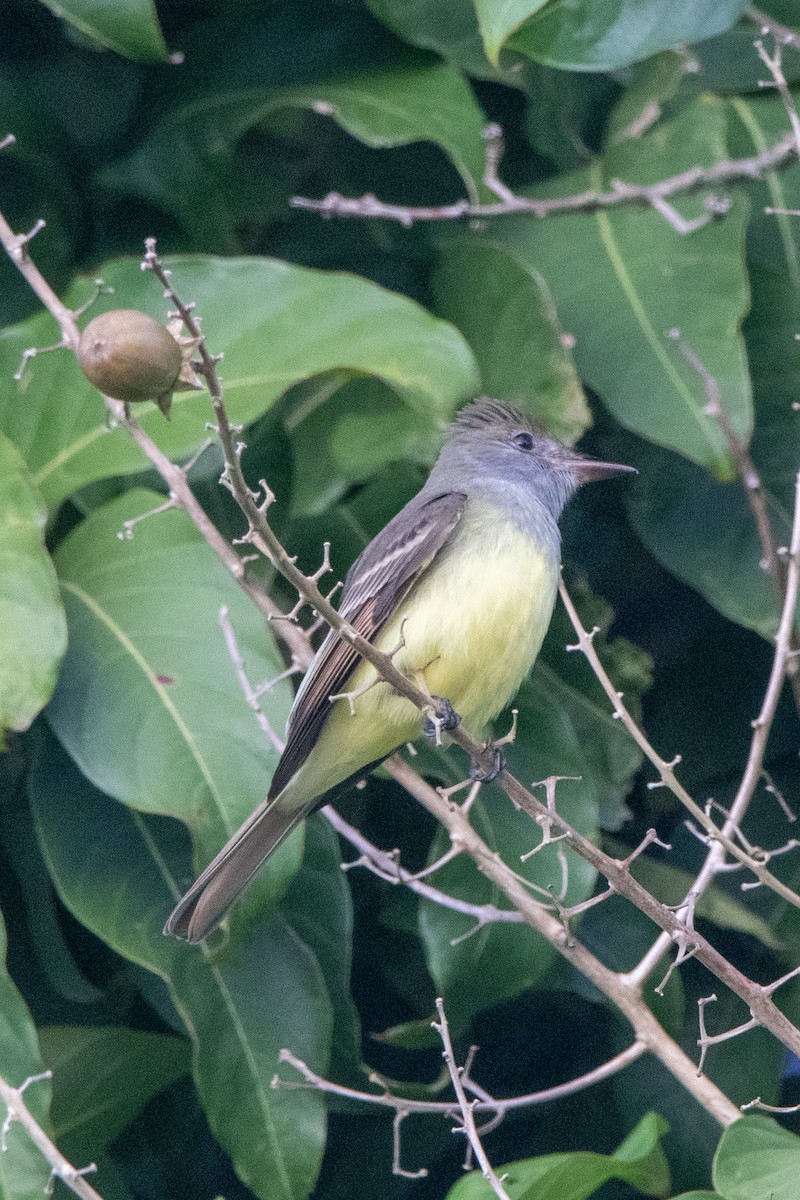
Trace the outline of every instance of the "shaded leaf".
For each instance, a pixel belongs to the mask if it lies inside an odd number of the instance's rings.
[[[458,402],[475,391],[477,371],[470,350],[459,333],[408,299],[350,275],[314,271],[269,259],[213,259],[191,258],[170,261],[177,291],[196,302],[212,352],[226,354],[222,370],[230,419],[244,424],[255,419],[296,382],[336,369],[377,377],[414,409],[447,417]],[[64,350],[36,358],[18,389],[8,387],[0,396],[0,424],[24,455],[50,506],[91,480],[141,470],[146,461],[122,429],[109,430],[102,401],[83,376],[74,358]],[[167,454],[188,455],[202,444],[212,409],[206,394],[189,392],[175,395],[169,424],[153,404],[139,405],[136,416]],[[130,260],[119,260],[102,268],[104,280],[115,292],[92,308],[132,307],[158,314],[159,287]],[[52,341],[52,319],[45,314],[7,332],[0,346],[0,376],[15,372],[24,347]],[[86,283],[76,284],[71,303],[86,297]]]
[[[71,1161],[79,1163],[90,1161],[119,1136],[136,1117],[149,1100],[190,1070],[190,1045],[186,1040],[138,1030],[109,1026],[47,1026],[38,1030],[43,1060],[53,1072],[53,1102],[51,1112],[55,1141]]]
[[[484,159],[483,127],[486,119],[466,81],[452,66],[416,55],[403,61],[393,70],[363,71],[295,88],[255,87],[250,84],[231,88],[227,81],[209,94],[167,114],[133,153],[107,166],[98,177],[104,185],[138,195],[173,212],[187,228],[201,233],[210,217],[222,226],[214,236],[228,238],[237,201],[233,146],[249,131],[267,125],[288,109],[303,109],[332,119],[365,144],[378,150],[426,140],[440,147],[462,179],[467,194],[475,201],[481,196]],[[186,173],[204,187],[204,205],[198,207],[196,189],[186,189]]]
[[[754,520],[740,482],[718,482],[693,464],[654,446],[630,446],[630,459],[641,472],[629,488],[626,497],[628,515],[635,530],[655,558],[677,576],[701,593],[712,605],[730,619],[769,638],[777,629],[779,614],[774,588],[767,573],[760,567],[761,549]]]
[[[436,310],[464,333],[480,366],[484,393],[522,408],[560,439],[573,444],[591,423],[591,416],[550,293],[542,276],[503,247],[471,238],[458,238],[443,245],[433,283]]]
[[[43,543],[46,512],[20,455],[13,445],[0,433],[0,743],[4,729],[24,730],[48,700],[54,687],[59,662],[66,648],[66,624],[52,564]]]
[[[112,6],[102,0],[42,0],[57,16],[66,20],[78,30],[100,45],[130,58],[147,61],[166,61],[168,56],[153,0],[116,0]]]
[[[26,1005],[6,970],[6,928],[0,913],[0,1011],[4,1015],[0,1025],[0,1074],[10,1086],[19,1087],[28,1079],[44,1071],[33,1021]],[[50,1181],[50,1167],[21,1125],[13,1121],[4,1133],[4,1151],[0,1156],[0,1199],[5,1200],[39,1200]],[[35,1120],[48,1132],[49,1128],[48,1113],[53,1089],[49,1080],[41,1080],[25,1090],[24,1099]],[[0,1100],[0,1110],[5,1121],[5,1107]]]
[[[534,13],[543,7],[547,0],[474,0],[482,37],[488,59],[496,66],[498,65],[499,53],[505,41]]]
[[[101,794],[83,778],[58,744],[50,737],[40,741],[29,786],[38,835],[59,895],[75,916],[120,954],[164,978],[194,1044],[193,1066],[196,1083],[213,1132],[230,1154],[240,1178],[263,1200],[304,1200],[316,1177],[324,1139],[324,1111],[321,1097],[309,1091],[270,1089],[281,1047],[288,1046],[318,1071],[326,1071],[331,1031],[330,1005],[318,961],[281,914],[273,913],[250,924],[247,938],[232,939],[214,952],[192,947],[161,935],[164,918],[178,896],[187,867],[186,840],[177,822],[143,815]]]
[[[225,605],[253,686],[279,675],[284,666],[261,616],[239,589],[184,514],[172,510],[136,524],[131,540],[122,535],[123,521],[151,511],[162,498],[137,489],[92,513],[59,547],[56,558],[70,629],[69,649],[47,717],[61,741],[89,779],[108,794],[136,808],[179,817],[189,825],[196,840],[197,863],[204,865],[264,797],[278,752],[263,736],[243,695],[219,625],[219,607]],[[276,893],[282,891],[298,866],[302,840],[296,837],[272,861],[262,877]],[[290,683],[284,681],[262,697],[263,710],[276,730],[283,731],[292,698]]]
[[[435,52],[465,72],[479,78],[496,78],[498,73],[487,59],[480,31],[476,9],[473,0],[366,0],[370,11],[399,37],[413,45]],[[507,83],[512,67],[507,65],[503,77]]]
[[[544,276],[555,300],[561,322],[575,337],[575,359],[581,376],[600,396],[622,425],[699,463],[724,478],[732,478],[733,468],[722,430],[705,411],[707,400],[702,381],[667,335],[676,327],[716,379],[732,426],[747,441],[753,424],[750,385],[740,325],[749,301],[743,254],[746,206],[736,202],[725,220],[682,237],[655,213],[618,209],[589,216],[561,217],[547,221],[508,219],[492,231]],[[620,143],[588,171],[562,179],[536,194],[561,195],[608,187],[612,178],[645,183],[699,163],[710,163],[726,156],[724,107],[707,97],[682,111],[674,121],[657,127],[649,137]]]

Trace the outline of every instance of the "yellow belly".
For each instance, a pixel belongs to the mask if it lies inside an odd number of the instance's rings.
[[[375,643],[387,653],[403,644],[392,659],[397,667],[412,678],[420,671],[431,694],[447,698],[475,737],[512,697],[531,668],[549,625],[557,589],[558,569],[553,557],[540,552],[530,538],[511,523],[498,523],[491,512],[474,507],[456,543],[438,557],[408,595]],[[381,681],[366,689],[377,678],[373,666],[363,661],[352,675],[345,690],[355,694],[352,713],[347,699],[336,700],[312,752],[287,788],[304,796],[321,794],[368,764],[386,756],[399,746],[420,736],[424,719],[418,709]]]

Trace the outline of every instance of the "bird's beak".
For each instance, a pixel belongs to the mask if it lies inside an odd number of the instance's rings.
[[[617,474],[638,474],[637,468],[627,465],[613,463],[576,456],[574,460],[569,461],[568,465],[574,473],[580,484],[602,480]]]

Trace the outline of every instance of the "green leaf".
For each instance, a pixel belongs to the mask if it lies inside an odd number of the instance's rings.
[[[321,1096],[307,1090],[271,1089],[281,1047],[288,1047],[321,1074],[327,1070],[331,1031],[330,1003],[317,959],[281,914],[274,912],[250,924],[247,938],[230,939],[213,953],[162,936],[163,920],[179,894],[188,865],[184,838],[179,823],[138,813],[101,794],[84,779],[52,736],[39,742],[30,782],[33,812],[42,849],[61,899],[78,919],[119,954],[164,978],[194,1045],[193,1066],[195,1080],[213,1132],[231,1156],[238,1175],[261,1200],[305,1200],[317,1175],[324,1139],[324,1108]]]
[[[111,1026],[45,1026],[38,1031],[43,1060],[53,1072],[53,1100],[51,1114],[55,1140],[69,1161],[80,1163],[89,1161],[107,1147],[131,1124],[150,1099],[191,1070],[189,1041],[165,1035]]]
[[[667,335],[676,327],[717,381],[732,427],[747,442],[753,424],[750,384],[740,327],[749,299],[742,253],[746,207],[736,202],[725,220],[682,237],[655,213],[618,209],[589,216],[559,217],[544,221],[506,220],[494,233],[543,274],[555,299],[561,322],[575,337],[575,357],[581,377],[599,394],[620,423],[647,438],[673,449],[726,479],[733,477],[733,465],[722,431],[706,411],[707,399],[702,381]],[[674,121],[657,127],[649,137],[621,142],[587,172],[568,177],[547,188],[547,194],[571,194],[607,186],[613,177],[632,182],[649,182],[698,163],[710,163],[726,156],[724,107],[706,97],[682,111]]]
[[[723,1133],[714,1161],[713,1178],[714,1186],[725,1200],[796,1200],[800,1170],[800,1138],[784,1129],[774,1120],[765,1116],[753,1115],[736,1122]]]
[[[305,851],[302,867],[282,902],[281,910],[299,937],[314,953],[320,965],[333,1008],[333,1035],[330,1076],[342,1084],[350,1080],[357,1087],[363,1086],[363,1074],[360,1070],[360,1022],[350,991],[352,960],[353,914],[349,885],[343,871],[338,839],[325,818],[319,814],[306,822]]]
[[[373,378],[355,378],[341,385],[338,376],[329,376],[308,384],[287,422],[292,439],[293,462],[292,495],[292,514],[298,516],[310,516],[322,513],[342,497],[354,484],[367,482],[393,462],[406,461],[430,467],[441,445],[441,428],[434,412],[423,414],[403,403]]]
[[[187,106],[168,112],[131,154],[107,166],[98,177],[105,186],[140,196],[174,213],[188,229],[202,234],[209,216],[202,207],[217,211],[222,228],[215,236],[224,237],[237,202],[233,146],[250,131],[267,126],[287,110],[302,109],[330,118],[366,145],[378,150],[423,141],[438,145],[461,177],[467,196],[476,201],[481,198],[485,148],[482,136],[485,118],[466,80],[454,67],[419,55],[407,55],[394,69],[364,71],[294,88],[224,86],[199,99],[195,94]],[[204,189],[204,204],[198,211],[196,190],[186,188],[187,171]]]
[[[69,623],[69,647],[47,716],[57,735],[86,776],[100,789],[135,808],[179,817],[193,829],[198,863],[205,864],[262,799],[279,755],[259,729],[241,689],[219,625],[219,609],[225,605],[253,686],[279,675],[284,667],[261,615],[239,589],[184,514],[173,510],[136,523],[131,539],[122,536],[123,522],[153,510],[162,500],[158,495],[135,489],[93,513],[58,548],[56,560]],[[276,893],[282,891],[298,867],[302,839],[293,838],[262,875]],[[263,710],[275,729],[282,732],[292,700],[291,686],[285,680],[262,697]]]
[[[781,212],[768,214],[763,211],[767,207],[792,210],[800,207],[800,165],[795,163],[782,170],[767,173],[763,179],[747,181],[742,184],[750,197],[752,214],[747,229],[748,256],[757,263],[786,272],[793,287],[800,287],[800,225],[797,217]],[[786,133],[787,123],[786,110],[780,98],[776,96],[742,96],[728,100],[730,153],[734,156],[745,157],[764,153]],[[757,66],[762,75],[764,69],[759,59]]]
[[[700,593],[726,617],[768,638],[774,636],[780,616],[773,586],[760,564],[762,554],[755,524],[742,485],[737,482],[720,483],[691,463],[655,446],[631,445],[629,459],[641,472],[626,492],[627,511],[633,528],[656,559]]]
[[[485,393],[523,408],[560,439],[573,444],[591,423],[591,416],[550,293],[542,276],[503,247],[473,238],[458,238],[443,245],[432,284],[437,311],[459,328],[469,342],[480,368]]]
[[[494,66],[498,66],[499,54],[504,42],[532,15],[544,6],[547,0],[474,0],[482,37],[487,56]]]
[[[582,1152],[552,1154],[511,1163],[495,1169],[511,1200],[585,1200],[612,1178],[623,1180],[648,1195],[666,1196],[669,1190],[669,1167],[659,1141],[669,1129],[661,1117],[649,1112],[638,1124],[613,1155],[609,1156]],[[490,1200],[493,1190],[478,1172],[472,1172],[457,1183],[447,1195],[446,1200]]]
[[[493,67],[487,60],[475,6],[472,0],[366,0],[369,10],[399,37],[411,44],[436,53],[467,74],[480,78],[496,79],[499,73],[496,62]],[[516,56],[508,56],[509,64],[501,75],[505,82],[513,82],[513,67]]]
[[[110,5],[104,0],[42,0],[53,12],[99,45],[135,60],[150,61],[168,61],[168,56],[153,0],[117,0]]]
[[[747,0],[578,0],[565,4],[552,1],[529,19],[510,41],[511,47],[540,62],[567,70],[609,71],[624,67],[662,51],[713,36],[731,28],[748,6]]]
[[[43,1072],[43,1067],[33,1021],[26,1005],[6,970],[6,928],[0,913],[0,1011],[3,1015],[0,1025],[0,1074],[11,1087],[19,1087],[28,1079]],[[19,1123],[13,1122],[4,1134],[4,1151],[0,1156],[0,1200],[40,1200],[50,1180],[50,1166]],[[24,1095],[26,1105],[41,1126],[49,1131],[48,1113],[52,1089],[48,1079],[31,1084]],[[5,1106],[0,1099],[0,1114],[5,1121]]]
[[[244,424],[254,420],[295,383],[335,370],[378,378],[416,412],[441,419],[449,417],[458,402],[475,393],[478,373],[471,353],[461,334],[408,299],[351,275],[310,270],[270,259],[183,258],[169,261],[178,293],[195,301],[212,352],[226,354],[222,371],[230,419]],[[35,358],[19,387],[6,387],[0,397],[0,425],[23,453],[50,507],[92,480],[142,470],[146,461],[122,429],[109,430],[102,400],[83,376],[74,358],[64,350]],[[202,444],[212,410],[206,394],[186,391],[175,396],[169,423],[152,404],[138,405],[136,416],[167,454],[188,455]],[[160,317],[158,286],[131,260],[117,260],[101,268],[106,283],[114,288],[113,300],[104,296],[91,311],[115,307],[138,308]],[[44,314],[7,332],[0,344],[0,376],[9,377],[17,368],[24,348],[53,341],[52,318]],[[67,302],[75,305],[86,297],[87,284],[77,283]]]
[[[50,697],[55,683],[58,665],[66,647],[66,624],[52,564],[43,543],[46,512],[18,450],[0,433],[0,745],[4,729],[24,730]]]

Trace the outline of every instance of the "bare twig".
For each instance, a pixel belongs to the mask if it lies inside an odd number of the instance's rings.
[[[715,824],[709,814],[696,803],[676,777],[675,768],[680,759],[664,760],[653,747],[634,720],[604,668],[592,644],[594,631],[586,631],[562,581],[560,585],[560,594],[579,639],[577,645],[567,649],[577,649],[584,653],[610,701],[617,717],[658,772],[660,786],[665,786],[676,796],[710,838],[718,841],[725,850],[755,875],[758,880],[795,907],[800,907],[800,896],[771,873],[764,864],[764,857],[757,859],[748,854]]]
[[[743,179],[760,179],[766,172],[788,166],[798,158],[798,150],[794,135],[790,132],[762,153],[747,158],[722,160],[709,167],[696,166],[653,184],[639,185],[613,179],[608,191],[589,190],[570,196],[543,198],[520,196],[503,187],[503,198],[486,204],[474,203],[465,198],[444,206],[407,206],[385,202],[372,195],[346,197],[333,191],[321,200],[295,196],[290,202],[293,207],[319,212],[323,216],[389,219],[408,227],[417,222],[426,222],[480,219],[522,214],[540,218],[578,213],[591,213],[627,205],[659,209],[672,198]],[[713,200],[700,224],[724,211],[724,202]],[[498,191],[496,173],[492,190]],[[679,228],[672,215],[670,223]]]
[[[770,55],[759,38],[754,44],[760,59],[771,73],[773,86],[778,90],[789,120],[794,138],[796,150],[800,153],[800,120],[787,82],[782,69],[782,42],[776,38],[774,53]],[[761,86],[767,86],[762,81]]]
[[[800,50],[800,34],[795,30],[783,24],[756,7],[752,6],[746,15],[760,27],[763,34],[769,34],[779,43],[791,47],[796,50]]]
[[[763,763],[770,732],[789,665],[796,661],[792,656],[798,596],[800,589],[800,472],[797,476],[792,535],[787,557],[783,605],[770,674],[760,712],[753,724],[753,732],[747,761],[736,794],[722,826],[710,840],[706,859],[685,900],[685,909],[681,919],[690,928],[697,903],[713,880],[727,865],[726,856],[736,837],[741,838],[741,825],[764,770]],[[663,933],[634,971],[638,978],[645,978],[668,949],[671,938]],[[737,860],[752,871],[751,864],[760,865],[750,850],[740,851],[737,846]],[[762,863],[767,854],[774,856],[778,851],[766,852],[760,851]]]
[[[443,1055],[449,1072],[462,1120],[461,1125],[454,1128],[454,1132],[460,1132],[464,1134],[484,1177],[499,1200],[510,1200],[501,1180],[496,1174],[483,1147],[475,1122],[474,1109],[478,1101],[468,1099],[465,1092],[462,1077],[462,1070],[456,1062],[442,998],[436,998],[436,1007],[439,1020],[431,1025],[439,1034],[443,1047]]]
[[[95,1163],[79,1169],[70,1164],[34,1118],[24,1101],[24,1092],[31,1085],[41,1080],[51,1078],[52,1073],[48,1071],[41,1074],[30,1077],[18,1088],[13,1087],[0,1075],[0,1097],[6,1105],[7,1113],[2,1129],[0,1150],[5,1150],[7,1133],[12,1123],[18,1123],[24,1130],[51,1167],[51,1181],[61,1179],[73,1193],[85,1200],[102,1200],[101,1196],[85,1179],[86,1174],[96,1171]]]
[[[163,453],[138,422],[131,418],[121,403],[108,397],[102,397],[116,425],[121,428],[133,439],[167,485],[171,502],[185,511],[198,531],[252,601],[267,617],[280,615],[280,610],[264,589],[263,584],[248,572],[245,564],[207,515],[191,491],[185,470],[175,464]],[[58,324],[63,344],[75,352],[80,336],[73,312],[62,303],[27,253],[28,236],[16,235],[0,212],[0,242],[29,285]],[[307,664],[314,655],[300,628],[288,628],[284,634],[284,640],[300,663]]]
[[[624,1050],[593,1069],[575,1078],[539,1091],[506,1098],[497,1098],[489,1095],[475,1083],[466,1067],[462,1078],[465,1089],[478,1097],[475,1112],[502,1118],[508,1112],[551,1102],[587,1089],[621,1071],[645,1054],[648,1048],[642,1041],[634,1041]],[[381,1085],[381,1092],[368,1092],[335,1083],[320,1076],[289,1050],[285,1049],[279,1053],[279,1061],[286,1063],[299,1072],[307,1085],[329,1094],[375,1106],[387,1107],[407,1114],[436,1115],[453,1117],[458,1115],[458,1105],[453,1101],[420,1100],[396,1095],[387,1086],[383,1079],[373,1073],[369,1081]],[[270,1083],[273,1088],[295,1087],[299,1085],[275,1075]]]

